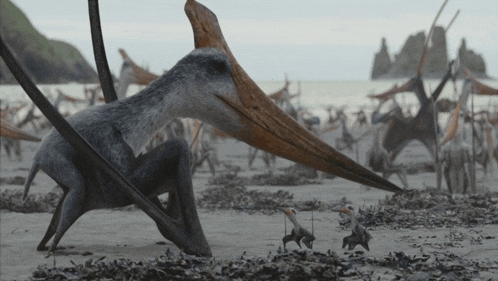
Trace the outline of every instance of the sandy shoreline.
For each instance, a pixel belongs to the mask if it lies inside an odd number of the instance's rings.
[[[86,213],[70,228],[61,241],[60,246],[69,247],[65,250],[72,255],[45,258],[45,252],[36,252],[36,247],[43,235],[53,214],[46,213],[25,214],[1,211],[1,255],[0,266],[1,280],[26,280],[39,265],[71,266],[71,262],[82,263],[91,258],[96,259],[103,257],[107,260],[123,258],[138,260],[149,260],[164,253],[169,247],[176,255],[180,250],[161,236],[152,220],[140,211],[97,210]],[[473,259],[496,262],[498,254],[497,238],[481,239],[476,243],[477,237],[494,237],[498,231],[498,224],[474,227],[434,228],[418,227],[414,229],[401,229],[395,230],[379,227],[370,229],[373,239],[370,243],[370,251],[365,254],[372,257],[383,257],[392,252],[403,252],[409,255],[429,254],[433,251],[447,251]],[[210,211],[199,207],[200,221],[216,259],[235,258],[245,253],[249,256],[266,256],[271,251],[276,253],[284,233],[284,223],[282,214],[267,215],[258,213],[253,214],[232,210]],[[325,202],[335,201],[345,197],[360,207],[375,205],[389,193],[360,186],[355,183],[336,178],[322,180],[321,184],[302,186],[266,186],[250,187],[274,192],[280,189],[293,193],[295,201],[317,198]],[[315,251],[325,252],[330,249],[340,256],[347,252],[341,249],[343,236],[349,235],[349,231],[343,230],[338,223],[341,219],[337,212],[314,212]],[[265,172],[262,160],[257,160],[252,171],[247,168],[247,145],[231,140],[218,142],[219,159],[227,163],[240,166],[242,170],[239,175],[244,176]],[[17,176],[26,177],[38,144],[23,143],[23,162],[10,161],[2,150],[1,157],[1,178],[11,178]],[[398,161],[409,163],[431,159],[421,144],[413,143],[400,156]],[[422,189],[426,186],[435,186],[435,176],[431,172],[407,176],[410,188]],[[39,173],[31,189],[31,193],[48,193],[56,184],[43,173]],[[206,188],[210,175],[207,168],[201,168],[193,180],[196,197]],[[480,187],[497,191],[496,181],[498,176],[496,172],[488,174],[487,180],[478,182]],[[361,142],[359,149],[359,162],[364,164],[364,156],[371,144],[370,137]],[[311,212],[298,212],[298,219],[304,227],[311,228]],[[481,277],[490,278],[498,275],[498,270],[482,272]],[[290,161],[277,159],[278,168],[290,166]],[[11,185],[3,184],[0,189],[22,189],[22,185]],[[333,144],[338,131],[326,136],[327,143]],[[299,249],[296,244],[289,245],[289,250]],[[392,176],[390,180],[400,185],[396,176]],[[346,152],[350,157],[355,158],[357,154]],[[93,254],[84,256],[85,251]],[[362,132],[353,132],[356,136]],[[360,245],[354,250],[361,250]]]

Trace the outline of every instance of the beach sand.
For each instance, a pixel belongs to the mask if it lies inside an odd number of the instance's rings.
[[[169,248],[175,254],[179,253],[178,248],[161,236],[152,220],[140,210],[95,210],[85,214],[72,226],[58,245],[66,248],[65,255],[56,255],[45,259],[46,252],[37,252],[36,247],[43,236],[52,216],[50,213],[18,213],[6,211],[1,211],[0,280],[27,280],[39,265],[58,266],[70,266],[83,263],[90,258],[94,260],[105,256],[106,260],[120,259],[149,260],[161,255]],[[408,255],[429,254],[433,251],[447,251],[472,260],[477,260],[498,263],[498,245],[495,237],[498,232],[498,224],[474,227],[434,228],[419,226],[409,229],[394,229],[379,227],[369,229],[373,239],[370,243],[370,250],[365,256],[383,258],[391,252],[403,252]],[[269,215],[256,212],[252,214],[234,210],[210,210],[198,208],[201,223],[216,260],[240,257],[245,251],[247,256],[267,256],[271,250],[274,254],[281,245],[284,234],[284,216],[279,213]],[[301,186],[248,186],[247,188],[271,191],[284,190],[294,195],[294,201],[318,199],[324,202],[336,201],[344,197],[358,207],[373,206],[391,193],[367,187],[339,178],[322,180],[321,184]],[[313,212],[314,236],[314,250],[319,252],[334,251],[339,257],[351,253],[341,248],[343,237],[350,234],[350,230],[345,230],[338,225],[341,218],[337,212]],[[241,166],[240,176],[265,173],[266,169],[261,159],[256,160],[253,171],[248,169],[247,159],[248,145],[229,139],[217,142],[219,159],[227,164]],[[3,150],[1,156],[1,178],[26,177],[39,143],[22,143],[23,161],[9,160]],[[431,161],[429,154],[420,143],[412,142],[398,157],[397,162],[406,164]],[[409,189],[422,189],[436,186],[435,173],[420,173],[408,176]],[[55,183],[43,172],[39,172],[31,188],[31,193],[48,193],[55,187]],[[206,187],[211,176],[207,168],[202,166],[194,176],[193,183],[197,198]],[[497,183],[498,174],[496,170],[483,180],[482,170],[478,170],[478,188],[498,191]],[[358,150],[358,161],[364,165],[366,152],[371,145],[371,136],[361,141]],[[311,212],[297,212],[298,221],[308,229],[312,229]],[[372,267],[373,277],[392,279],[395,275],[386,275],[387,269]],[[341,130],[326,134],[323,139],[333,146]],[[479,276],[485,279],[498,277],[498,269],[482,272]],[[2,184],[0,189],[22,190],[22,185]],[[293,164],[289,161],[277,158],[277,168],[287,167]],[[295,243],[288,243],[288,250],[300,249]],[[399,179],[394,175],[389,179],[401,186]],[[476,243],[476,237],[493,237]],[[346,152],[351,158],[356,159],[356,152]],[[358,137],[363,131],[357,130],[352,133]],[[290,232],[290,222],[286,223]],[[359,245],[355,250],[363,250]]]

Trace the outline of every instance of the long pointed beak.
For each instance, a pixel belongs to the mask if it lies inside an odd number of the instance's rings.
[[[31,141],[36,142],[40,142],[41,140],[40,138],[36,137],[24,132],[16,127],[12,125],[3,119],[0,122],[0,136],[14,139]]]
[[[266,95],[246,73],[238,63],[232,54],[224,38],[215,15],[210,10],[193,0],[188,0],[185,6],[185,11],[193,27],[195,48],[212,47],[225,51],[231,61],[233,79],[237,92],[230,97],[222,96],[218,97],[238,116],[238,123],[243,126],[236,128],[220,128],[230,135],[253,146],[289,160],[363,184],[392,192],[401,192],[402,189],[360,165],[344,155],[338,152],[322,141],[316,136],[301,126],[269,99]]]
[[[350,210],[347,208],[343,208],[339,210],[339,211],[344,213],[348,215],[350,214]]]
[[[278,210],[282,211],[285,215],[289,217],[290,220],[292,215],[293,216],[294,215],[291,210],[292,209],[286,208],[278,208]]]

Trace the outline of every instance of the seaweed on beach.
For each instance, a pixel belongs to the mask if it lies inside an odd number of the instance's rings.
[[[209,185],[218,186],[243,186],[247,185],[248,181],[248,178],[239,176],[235,173],[225,173],[209,179],[208,183]]]
[[[269,211],[274,212],[279,207],[288,206],[292,203],[293,197],[288,191],[279,190],[275,192],[252,190],[248,190],[245,186],[220,186],[208,188],[202,192],[202,197],[197,199],[197,204],[201,207],[213,210],[214,209],[232,209],[250,211]]]
[[[240,257],[231,259],[217,260],[213,258],[203,258],[182,254],[176,255],[168,250],[166,253],[149,261],[136,261],[124,259],[105,261],[105,256],[96,260],[91,259],[82,264],[75,264],[71,267],[50,268],[45,265],[39,267],[33,274],[33,280],[190,280],[334,280],[341,278],[349,277],[354,280],[371,280],[379,278],[393,280],[468,280],[475,278],[479,279],[484,272],[496,273],[498,266],[497,262],[469,260],[454,254],[446,252],[432,252],[419,257],[406,255],[402,252],[391,253],[381,258],[367,257],[360,251],[349,253],[344,257],[339,257],[336,253],[329,251],[325,253],[309,251],[299,251],[285,252],[278,250],[276,254],[269,253],[267,257],[247,257],[244,252]]]
[[[44,194],[40,194],[38,193],[29,195],[24,203],[22,200],[23,191],[7,189],[0,192],[0,209],[14,212],[27,213],[35,213],[46,212],[53,213],[61,197],[59,193],[55,192],[51,192]]]
[[[283,170],[285,174],[291,174],[300,177],[302,177],[310,179],[314,179],[318,178],[318,172],[316,169],[299,164],[296,163],[282,169]]]
[[[301,175],[288,173],[284,174],[270,174],[269,173],[265,174],[253,175],[247,183],[247,185],[260,186],[296,186],[314,184],[320,184],[321,182],[317,180],[311,179]]]
[[[228,210],[230,209],[249,212],[249,213],[258,212],[269,214],[278,212],[278,208],[291,206],[300,211],[311,211],[316,210],[320,211],[335,210],[349,203],[344,197],[334,202],[325,202],[312,198],[302,201],[295,201],[291,193],[283,190],[278,190],[274,192],[257,190],[255,189],[251,190],[241,185],[227,185],[223,186],[216,186],[207,188],[201,193],[201,197],[197,199],[197,206],[211,210]]]
[[[247,177],[239,176],[238,174],[241,170],[241,168],[237,166],[228,167],[228,171],[210,179],[208,183],[211,185],[222,186],[245,186],[249,185],[256,186],[296,186],[314,184],[320,184],[323,182],[318,179],[318,175],[317,170],[296,164],[287,168],[283,169],[283,173],[266,173],[253,175],[252,177]]]
[[[26,178],[21,176],[17,176],[13,177],[0,177],[0,185],[24,185]]]
[[[296,186],[312,184],[320,184],[322,181],[307,178],[296,174],[287,173],[283,174],[278,174],[267,173],[263,174],[256,174],[251,177],[247,177],[239,176],[235,174],[223,174],[216,177],[211,178],[208,183],[211,185],[220,186],[244,186],[248,185],[257,186]]]
[[[282,169],[286,175],[292,175],[296,177],[304,178],[309,179],[316,179],[318,184],[319,183],[318,179],[324,179],[324,178],[328,179],[332,179],[336,178],[336,176],[328,173],[322,172],[310,167],[295,163],[295,164],[291,165],[288,167]]]
[[[368,227],[381,226],[386,226],[396,228],[441,227],[449,227],[460,226],[473,227],[477,225],[488,224],[498,224],[498,193],[489,193],[465,195],[452,196],[445,192],[432,189],[424,190],[410,190],[400,194],[396,194],[380,202],[377,206],[373,206],[359,212],[359,222]]]

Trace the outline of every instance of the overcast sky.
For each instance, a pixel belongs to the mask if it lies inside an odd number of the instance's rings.
[[[423,0],[411,1],[389,0],[380,1],[364,0],[333,1],[261,0],[241,1],[235,0],[205,0],[199,2],[211,9],[217,16],[225,38],[236,58],[253,79],[258,81],[283,80],[285,72],[293,80],[369,80],[374,53],[378,51],[382,37],[386,37],[390,54],[398,52],[409,34],[428,29],[434,17],[443,1]],[[137,64],[148,67],[152,72],[159,73],[169,68],[193,49],[193,37],[191,28],[183,9],[185,1],[145,0],[138,1],[112,0],[100,0],[100,9],[105,45],[111,70],[118,76],[122,60],[117,50],[123,47]],[[458,9],[462,10],[447,35],[449,56],[454,59],[462,37],[466,38],[468,47],[484,56],[489,76],[498,77],[498,0],[450,0],[437,23],[446,26]],[[90,63],[94,64],[89,27],[87,1],[79,0],[62,1],[58,0],[35,1],[31,0],[10,0],[24,11],[37,29],[47,37],[73,43]]]

